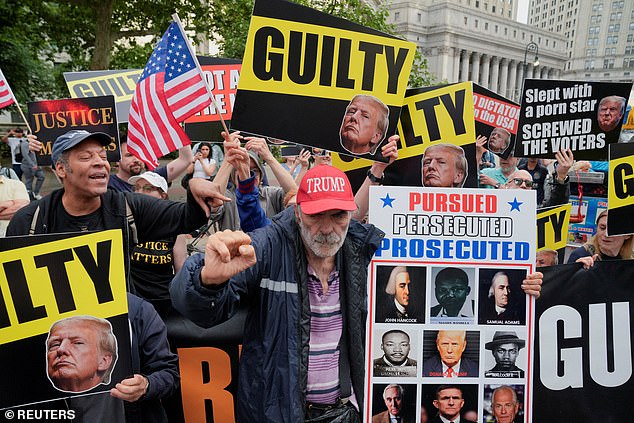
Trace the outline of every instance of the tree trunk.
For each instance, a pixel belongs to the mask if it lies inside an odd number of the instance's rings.
[[[98,0],[93,3],[95,12],[95,46],[90,67],[91,70],[107,70],[110,62],[112,48],[115,41],[112,26],[112,16],[115,0]]]

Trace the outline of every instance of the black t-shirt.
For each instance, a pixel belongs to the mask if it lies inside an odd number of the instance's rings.
[[[50,233],[77,232],[96,231],[105,230],[104,218],[101,207],[89,214],[80,216],[73,216],[68,213],[63,206],[61,200],[57,205],[54,211],[54,216]]]
[[[133,250],[130,257],[131,269],[131,278],[136,294],[153,304],[159,313],[163,316],[171,304],[169,292],[169,284],[173,278],[174,274],[173,265],[173,247],[176,239],[174,238],[168,240],[152,241],[141,243],[136,245]]]

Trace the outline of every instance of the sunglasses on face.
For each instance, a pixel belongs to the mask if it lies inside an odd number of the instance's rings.
[[[515,178],[513,178],[513,181],[518,187],[522,185],[523,182],[525,184],[527,188],[532,188],[533,186],[533,181],[529,179]]]

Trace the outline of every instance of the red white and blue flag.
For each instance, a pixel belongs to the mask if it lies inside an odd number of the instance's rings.
[[[0,108],[3,108],[15,103],[15,99],[11,89],[8,82],[0,69]]]
[[[211,99],[196,60],[189,47],[187,39],[177,22],[172,22],[153,52],[137,84],[129,115],[127,148],[151,169],[158,166],[158,158],[191,143],[179,123],[211,103]]]

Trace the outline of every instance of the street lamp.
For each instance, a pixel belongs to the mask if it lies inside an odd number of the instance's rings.
[[[531,42],[526,45],[524,59],[523,69],[524,77],[523,79],[526,79],[528,67],[527,56],[529,52],[534,52],[534,57],[533,66],[538,66],[539,64],[538,53],[538,46],[535,42]]]

